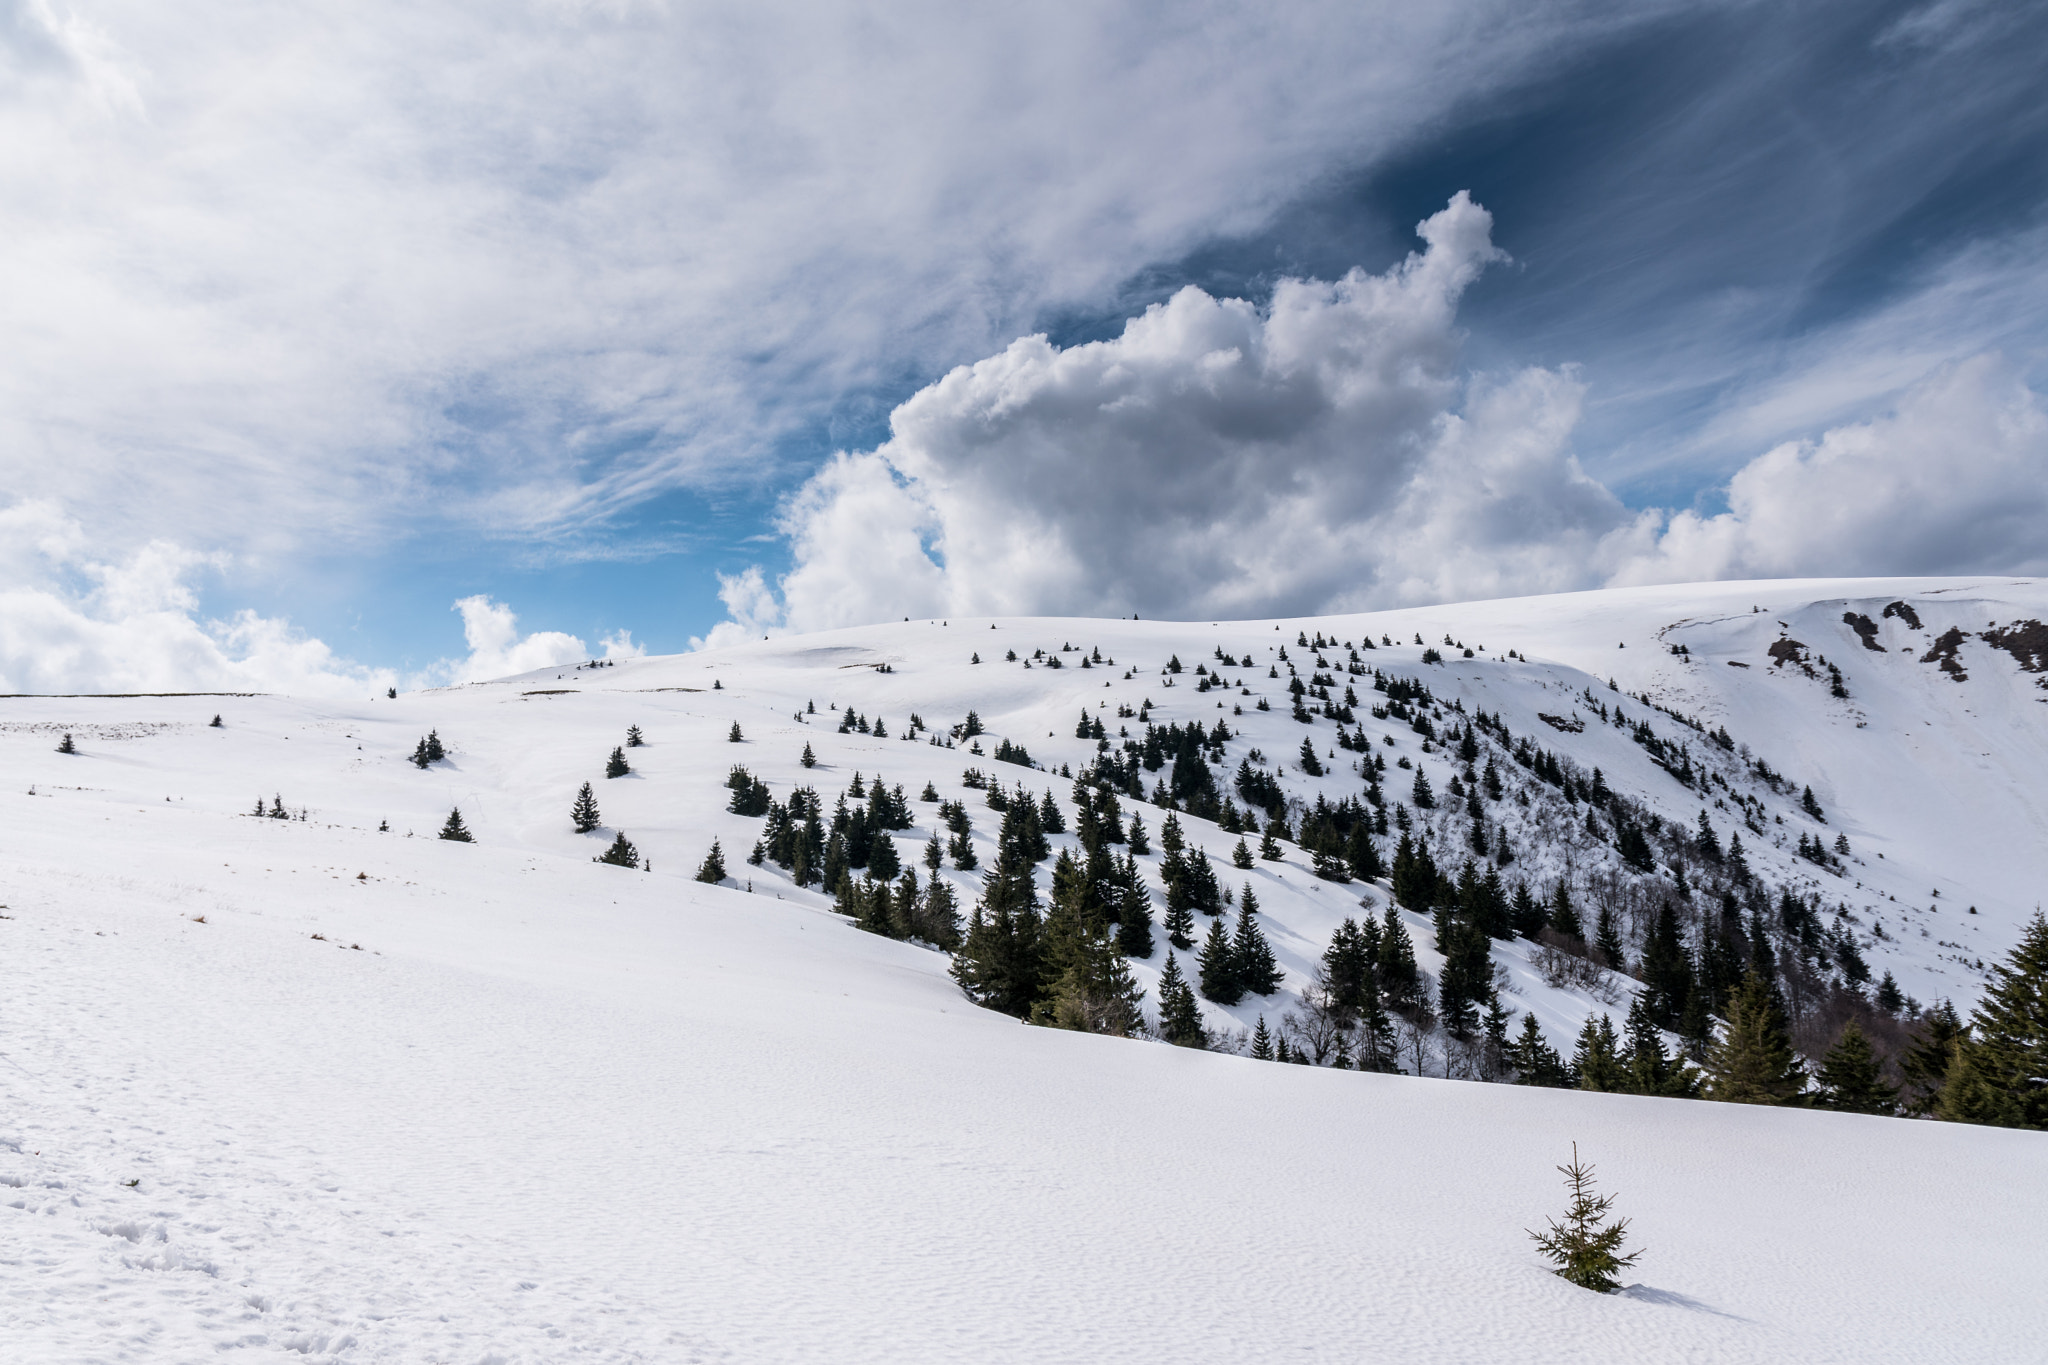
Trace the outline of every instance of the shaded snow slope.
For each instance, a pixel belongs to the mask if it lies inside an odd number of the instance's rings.
[[[1621,728],[1551,729],[1588,687],[1676,738],[1685,727],[1624,695],[1639,692],[1732,734],[1819,798],[1855,850],[1839,877],[1755,840],[1751,862],[1854,906],[1872,963],[1923,997],[1974,992],[1974,964],[2009,947],[2042,879],[2045,690],[1983,631],[2048,614],[2043,588],[2002,580],[1649,589],[1280,623],[920,621],[340,706],[278,698],[29,698],[0,700],[6,834],[0,859],[0,1357],[28,1360],[1587,1360],[1967,1360],[2023,1358],[2034,1346],[2048,1154],[2040,1134],[1322,1071],[1027,1028],[967,1005],[935,952],[858,933],[775,870],[741,862],[762,822],[723,812],[726,766],[746,762],[782,797],[800,780],[832,797],[857,770],[905,785],[922,826],[899,837],[909,863],[932,819],[922,783],[969,801],[982,840],[997,821],[959,781],[967,764],[1066,800],[1067,781],[923,743],[836,733],[826,708],[949,727],[970,709],[1049,768],[1090,756],[1073,723],[1083,704],[1154,701],[1159,722],[1230,715],[1229,767],[1253,746],[1282,761],[1331,722],[1299,726],[1265,667],[1227,669],[1229,693],[1197,694],[1191,670],[1216,648],[1266,661],[1301,631],[1410,640],[1362,656],[1493,714],[1688,825],[1702,805]],[[1631,1295],[1602,1300],[1548,1276],[1521,1231],[1563,1207],[1554,1166],[1577,1140],[1649,1250]],[[1280,962],[1298,986],[1340,920],[1385,889],[1314,881],[1292,847],[1286,861],[1221,876],[1255,883]],[[1547,987],[1503,944],[1512,1008],[1533,1010],[1561,1045],[1597,1002]],[[1000,663],[1070,642],[1117,659],[1107,670]],[[1365,719],[1381,750],[1450,775],[1410,729]],[[713,835],[754,893],[687,880]],[[1843,669],[1850,698],[1769,653],[1781,638]],[[654,859],[649,874],[589,862],[619,828]],[[606,828],[575,836],[566,808],[582,780],[596,787]],[[1297,794],[1357,795],[1348,754],[1328,778],[1286,777]],[[647,732],[628,778],[600,776],[628,723]],[[1763,792],[1771,838],[1804,827],[1788,794]],[[1555,870],[1521,813],[1519,875]],[[431,727],[453,756],[423,772],[404,758]],[[479,837],[470,847],[431,838],[454,803]],[[1208,1014],[1222,1028],[1285,1008],[1279,996]],[[1192,842],[1223,861],[1234,838],[1185,816]],[[258,794],[310,812],[305,823],[250,818]],[[1876,621],[1883,653],[1864,648],[1845,611]],[[1955,626],[1959,682],[1935,646]],[[1158,669],[1175,652],[1189,669],[1167,689]],[[1448,657],[1424,667],[1417,632]],[[1919,630],[1883,607],[1910,601]]]

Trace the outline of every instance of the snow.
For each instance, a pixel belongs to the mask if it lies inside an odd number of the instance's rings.
[[[964,749],[838,733],[827,706],[941,727],[973,709],[1042,764],[1081,763],[1094,746],[1071,737],[1081,705],[1151,698],[1160,721],[1215,716],[1217,696],[1244,702],[1236,758],[1254,745],[1289,761],[1302,735],[1281,687],[1254,669],[1225,670],[1277,702],[1194,692],[1215,647],[1300,660],[1296,631],[1457,639],[1489,648],[1429,668],[1430,686],[1598,764],[1617,787],[1690,824],[1699,798],[1650,765],[1622,730],[1556,736],[1534,720],[1610,676],[1712,725],[1721,723],[1800,784],[1809,782],[1857,850],[1832,899],[1882,902],[1896,937],[1867,943],[1873,969],[1968,1004],[1976,977],[1940,940],[1966,943],[1969,961],[2003,952],[2031,910],[2048,842],[2037,680],[1978,641],[1960,684],[1918,657],[1947,625],[2048,617],[2048,590],[2013,580],[1710,585],[1218,625],[1098,621],[911,622],[339,706],[274,696],[0,699],[0,1356],[10,1360],[2016,1360],[2035,1350],[2048,1174],[2041,1134],[1288,1067],[1027,1027],[970,1006],[938,953],[856,932],[775,870],[743,862],[761,822],[723,813],[727,765],[825,793],[881,770],[926,824],[899,837],[912,862],[932,820],[929,781],[967,797],[979,840],[995,830],[959,772],[969,764],[1065,800],[1068,784]],[[1524,1233],[1564,1206],[1555,1167],[1572,1143],[1596,1166],[1647,1251],[1639,1285],[1610,1299],[1549,1275]],[[1255,884],[1275,950],[1297,986],[1359,897],[1385,890],[1316,882],[1298,859],[1220,876]],[[1565,1043],[1595,1002],[1548,989],[1507,944],[1510,1001]],[[1788,633],[1849,675],[1848,702],[1762,652]],[[1908,597],[1926,630],[1884,619],[1884,655],[1863,650],[1842,612]],[[1025,669],[999,660],[1071,643],[1116,657],[1117,668]],[[592,864],[623,828],[654,863],[651,873]],[[639,723],[634,774],[601,778],[604,755]],[[1285,1000],[1207,1007],[1212,1026],[1241,1027]],[[591,781],[605,827],[570,832],[573,795]],[[715,834],[735,884],[688,878]],[[451,747],[427,772],[404,757],[431,726]],[[1226,861],[1232,837],[1184,816],[1192,842]],[[1323,782],[1289,777],[1300,792],[1357,793],[1347,762]],[[307,821],[255,820],[244,812],[275,792]],[[1369,664],[1415,672],[1413,644],[1363,655]],[[478,842],[432,838],[458,803]],[[1777,850],[1752,847],[1774,876],[1802,866]]]

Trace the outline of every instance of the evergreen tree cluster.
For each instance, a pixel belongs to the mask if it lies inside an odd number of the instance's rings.
[[[433,763],[442,761],[447,757],[444,747],[438,736],[437,731],[430,730],[429,734],[419,740],[409,760],[417,767],[424,770]]]

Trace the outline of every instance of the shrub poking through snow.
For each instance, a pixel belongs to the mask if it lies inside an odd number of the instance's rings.
[[[459,808],[452,808],[440,832],[438,838],[445,840],[463,842],[473,842],[473,837],[463,822]]]
[[[700,865],[695,875],[695,881],[708,884],[716,884],[726,880],[727,874],[721,847],[718,840],[714,839],[713,844]]]
[[[1622,1254],[1629,1220],[1623,1218],[1608,1222],[1606,1216],[1617,1196],[1594,1194],[1593,1167],[1580,1161],[1574,1142],[1572,1163],[1556,1168],[1564,1175],[1571,1195],[1564,1221],[1551,1220],[1546,1232],[1528,1232],[1546,1257],[1557,1265],[1556,1274],[1574,1284],[1605,1294],[1622,1288],[1615,1272],[1628,1268],[1643,1254],[1641,1249]]]
[[[640,858],[637,850],[622,830],[616,836],[614,841],[605,853],[594,858],[594,862],[629,868],[639,868]]]

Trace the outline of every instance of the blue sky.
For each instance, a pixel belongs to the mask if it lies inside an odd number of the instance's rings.
[[[21,525],[68,528],[1,563],[9,587],[42,595],[111,642],[146,608],[189,615],[204,630],[250,610],[351,664],[407,676],[464,651],[457,599],[488,595],[520,622],[592,643],[623,628],[649,650],[678,650],[732,614],[746,628],[804,628],[904,609],[1307,609],[1645,578],[1803,572],[2030,570],[2041,562],[2022,518],[2009,538],[1984,534],[1982,512],[2047,477],[2035,422],[2048,332],[2048,16],[2032,6],[1941,4],[1310,6],[1266,17],[1219,6],[1044,6],[981,19],[944,6],[442,6],[251,12],[219,4],[218,23],[181,22],[135,3],[0,3],[0,131],[16,147],[0,222],[23,245],[0,281],[18,364],[0,389],[0,456]],[[1485,576],[1402,566],[1360,550],[1345,526],[1326,527],[1328,574],[1234,561],[1220,546],[1199,569],[1249,586],[1227,601],[1090,557],[1071,507],[1020,509],[1061,570],[1034,597],[985,586],[1005,575],[979,548],[999,485],[933,384],[1022,338],[1106,347],[1092,384],[1135,360],[1125,326],[1184,288],[1269,305],[1281,279],[1395,278],[1418,227],[1464,192],[1491,217],[1456,287],[1408,301],[1433,319],[1415,336],[1431,352],[1423,390],[1402,389],[1400,418],[1360,411],[1332,427],[1307,409],[1283,434],[1218,438],[1218,487],[1268,469],[1354,494],[1351,530],[1418,489],[1486,483],[1562,511],[1547,560],[1530,545]],[[1014,453],[1069,440],[1086,458],[1174,480],[1178,455],[1141,433],[1091,428],[1068,412],[1001,437]],[[1822,486],[1895,488],[1853,524],[1790,548],[1757,528]],[[1186,419],[1187,337],[1147,351],[1160,434]],[[869,574],[858,592],[825,592],[862,557],[864,526],[895,539],[912,580]],[[1912,488],[1929,443],[1965,465],[1955,506],[1932,514]],[[119,597],[106,585],[152,543],[177,547],[171,584]],[[1245,332],[1265,383],[1287,349],[1277,330]],[[1372,336],[1420,325],[1420,313],[1345,314]],[[917,397],[925,435],[889,442],[891,413]],[[1499,451],[1541,430],[1542,454],[1510,475]],[[1209,535],[1217,508],[1180,506],[1177,537]],[[1983,450],[1929,434],[1984,421]],[[1758,463],[1785,442],[1809,442],[1809,463]],[[1054,385],[1059,361],[1021,364],[1029,384]],[[1149,524],[1149,499],[1134,495],[1116,513]],[[1458,555],[1439,535],[1403,555]],[[819,474],[837,451],[878,456]]]

